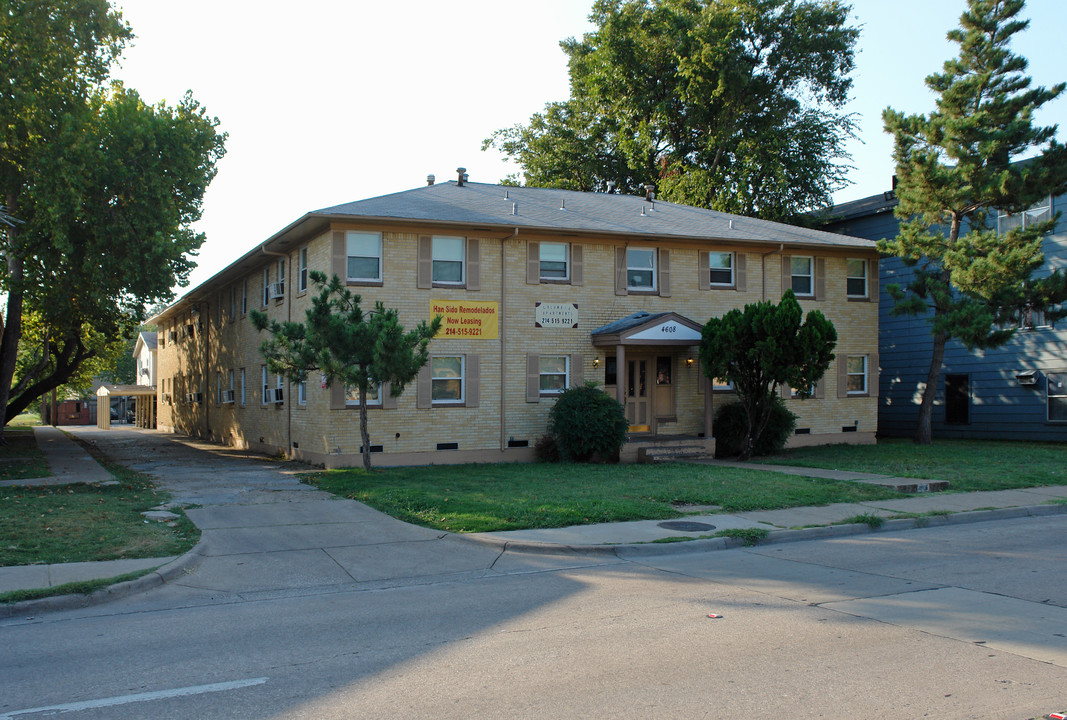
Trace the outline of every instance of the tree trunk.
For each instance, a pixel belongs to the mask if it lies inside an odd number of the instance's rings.
[[[918,445],[932,445],[932,411],[943,360],[947,340],[944,333],[936,333],[933,339],[934,343],[930,366],[920,406],[918,423],[914,440]]]
[[[369,472],[371,468],[370,441],[368,426],[368,414],[366,402],[366,388],[361,388],[359,403],[360,425],[360,430],[362,446],[362,457],[364,470]]]
[[[6,235],[7,239],[6,249],[9,284],[7,303],[7,315],[0,341],[0,416],[5,420],[0,426],[0,443],[4,443],[3,431],[7,421],[7,408],[17,360],[18,347],[22,331],[21,317],[23,306],[23,265],[21,257],[17,251],[17,227],[7,227]],[[13,216],[17,211],[17,197],[9,192],[6,201],[8,210]]]

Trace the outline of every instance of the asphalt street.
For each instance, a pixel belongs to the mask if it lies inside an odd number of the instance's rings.
[[[45,717],[60,713],[69,718],[523,718],[527,717],[698,718],[778,717],[801,718],[1030,718],[1067,708],[1067,518],[1059,515],[722,551],[635,558],[509,553],[477,572],[442,572],[431,563],[394,581],[259,592],[246,596],[177,583],[101,606],[6,620],[0,624],[0,720]]]

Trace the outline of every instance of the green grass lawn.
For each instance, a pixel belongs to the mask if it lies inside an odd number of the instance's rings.
[[[1067,484],[1067,446],[1059,443],[1032,443],[962,440],[937,440],[930,446],[920,446],[907,439],[879,440],[877,445],[838,445],[795,449],[767,458],[754,458],[755,462],[848,470],[897,476],[951,481],[951,491],[997,490],[1048,485]]]
[[[326,471],[305,475],[305,480],[322,489],[360,501],[407,522],[452,532],[482,532],[675,517],[682,516],[675,504],[716,505],[726,512],[793,507],[900,497],[898,493],[878,486],[791,476],[775,473],[687,464],[627,465],[532,464],[465,465],[378,469],[367,473],[360,469]]]
[[[50,470],[44,458],[43,453],[38,449],[31,426],[10,426],[4,429],[5,444],[0,445],[0,480],[8,480],[46,477],[50,475]]]
[[[181,554],[192,548],[199,536],[199,531],[183,514],[173,526],[156,522],[146,523],[140,513],[166,501],[166,496],[157,490],[148,476],[110,463],[99,455],[98,459],[120,483],[113,486],[96,486],[81,484],[34,487],[0,487],[0,566],[55,563],[168,556]]]

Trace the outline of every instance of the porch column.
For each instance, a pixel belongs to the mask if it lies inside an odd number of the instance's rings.
[[[617,400],[625,409],[626,404],[627,372],[627,368],[625,354],[625,346],[620,344],[616,346],[616,354],[617,376],[616,380]]]

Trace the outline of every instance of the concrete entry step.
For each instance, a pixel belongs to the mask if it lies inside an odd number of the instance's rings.
[[[714,457],[703,445],[671,445],[669,446],[658,446],[642,447],[638,449],[637,458],[638,462],[672,462],[682,460],[700,459]]]

